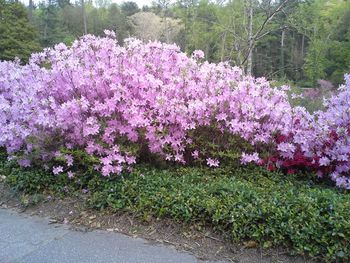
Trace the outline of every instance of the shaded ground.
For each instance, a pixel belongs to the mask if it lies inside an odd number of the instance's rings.
[[[151,244],[162,244],[174,247],[179,251],[185,251],[189,252],[199,259],[204,260],[247,263],[268,262],[279,262],[292,263],[313,262],[299,257],[289,257],[285,250],[263,250],[257,247],[257,244],[253,242],[247,242],[241,245],[233,245],[221,236],[215,234],[212,228],[194,227],[177,224],[169,219],[158,220],[151,218],[141,220],[128,213],[111,213],[107,210],[103,212],[86,209],[84,206],[84,200],[79,198],[73,198],[57,199],[46,196],[36,196],[32,197],[24,196],[20,196],[10,191],[7,187],[0,183],[0,207],[14,210],[28,215],[49,218],[51,224],[63,224],[69,226],[70,229],[81,232],[89,232],[95,229],[104,230],[108,232],[116,232],[125,234],[134,238],[142,238],[147,240]],[[132,262],[141,262],[139,261],[129,261]]]

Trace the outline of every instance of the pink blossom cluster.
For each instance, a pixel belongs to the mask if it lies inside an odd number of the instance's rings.
[[[319,172],[319,176],[324,176],[330,172],[331,179],[335,181],[338,186],[348,189],[350,189],[350,108],[350,74],[345,74],[345,84],[340,86],[338,94],[333,96],[324,103],[327,109],[327,110],[318,112],[316,117],[318,126],[321,131],[321,136],[323,136],[322,147],[317,149],[318,160],[319,164],[322,168]]]
[[[277,134],[276,139],[276,152],[263,161],[271,171],[277,168],[286,169],[288,173],[293,173],[298,170],[310,170],[316,172],[319,177],[324,177],[329,176],[340,187],[350,189],[350,76],[348,73],[345,77],[345,84],[340,86],[337,94],[324,102],[326,110],[316,112],[312,115],[305,111],[305,109],[297,107],[293,109],[293,120],[291,128]]]
[[[296,160],[301,156],[311,162],[315,171],[326,172],[342,187],[348,187],[347,177],[349,161],[348,146],[349,134],[343,131],[349,124],[349,113],[345,110],[350,88],[348,81],[340,93],[329,101],[330,105],[337,104],[325,112],[310,115],[304,108],[290,106],[285,88],[274,88],[263,78],[255,78],[243,75],[241,70],[226,63],[213,64],[201,61],[204,55],[202,51],[197,51],[190,57],[180,51],[178,46],[156,42],[144,43],[135,39],[127,39],[123,46],[118,45],[113,32],[106,32],[106,37],[85,36],[73,43],[71,47],[61,44],[32,55],[29,64],[22,66],[17,62],[0,62],[0,146],[5,147],[9,154],[21,156],[18,160],[21,165],[29,166],[35,153],[44,162],[62,154],[63,149],[82,149],[96,160],[95,168],[105,176],[116,174],[130,168],[138,159],[152,153],[168,161],[186,163],[199,159],[209,166],[216,167],[220,165],[220,161],[196,148],[192,131],[205,127],[210,127],[229,136],[237,136],[251,144],[255,152],[242,154],[242,163],[253,162],[266,165],[272,169],[280,167],[290,170],[302,168],[303,163],[294,163],[289,166],[284,162]],[[55,166],[52,173],[59,174],[68,169],[69,178],[75,175],[70,169],[75,161],[72,155],[64,155],[67,168]],[[330,117],[333,123],[328,123]],[[263,157],[267,152],[268,158]]]

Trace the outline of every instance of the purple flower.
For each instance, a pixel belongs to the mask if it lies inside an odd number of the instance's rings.
[[[69,190],[68,186],[64,186],[63,188],[63,192],[68,193],[69,191]]]
[[[75,174],[73,172],[69,171],[67,173],[68,178],[71,179],[73,178]]]
[[[56,166],[58,167],[54,166],[52,171],[54,175],[57,175],[63,172],[63,167],[61,166]]]
[[[73,165],[73,156],[68,154],[66,155],[65,156],[67,164],[68,167]]]
[[[320,157],[319,164],[321,166],[328,166],[330,164],[330,160],[326,157],[322,157],[321,159]]]
[[[20,159],[17,161],[20,166],[25,167],[30,167],[31,165],[31,161],[28,159]]]

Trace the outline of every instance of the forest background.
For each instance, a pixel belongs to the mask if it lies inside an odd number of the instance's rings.
[[[156,40],[179,45],[181,49],[189,54],[198,49],[205,51],[205,59],[211,62],[228,61],[233,65],[243,67],[247,73],[259,77],[294,83],[301,87],[321,87],[332,88],[343,82],[344,73],[349,72],[350,58],[350,1],[336,0],[282,0],[278,1],[264,0],[219,0],[215,1],[201,0],[181,0],[177,1],[159,0],[147,5],[140,6],[135,2],[114,3],[109,0],[50,0],[38,2],[29,1],[26,5],[17,1],[0,0],[0,60],[6,60],[18,57],[26,62],[32,52],[63,42],[69,44],[77,38],[85,34],[103,35],[104,29],[114,30],[120,43],[126,38],[135,37],[145,41]]]

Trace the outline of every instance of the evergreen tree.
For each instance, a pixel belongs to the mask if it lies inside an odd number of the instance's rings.
[[[121,6],[121,8],[123,12],[126,16],[130,16],[140,11],[139,7],[138,6],[135,2],[129,1],[125,2],[123,2]]]
[[[12,2],[5,0],[0,0],[0,60],[11,60],[17,57],[26,62],[32,52],[40,50],[37,33],[35,29],[30,23],[28,19],[28,15],[25,6],[18,2]]]

